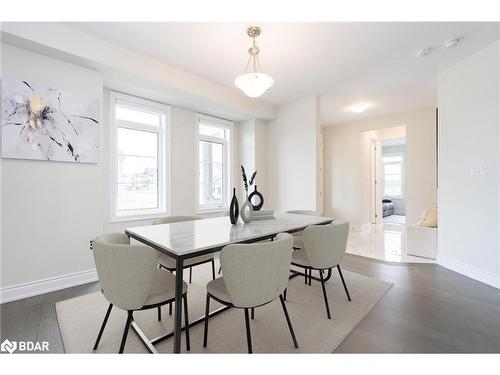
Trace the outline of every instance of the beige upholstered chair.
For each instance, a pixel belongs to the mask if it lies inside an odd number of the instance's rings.
[[[298,249],[303,248],[303,243],[302,236],[303,232],[297,232],[292,234],[294,238],[294,249]],[[286,213],[295,214],[305,215],[314,216],[318,216],[318,212],[311,210],[291,210],[286,212]]]
[[[208,254],[188,259],[184,261],[184,268],[189,268],[189,281],[191,284],[192,278],[192,267],[206,263],[211,262],[212,264],[212,275],[215,280],[215,271],[214,254]],[[153,221],[153,225],[174,223],[179,222],[183,222],[190,221],[199,220],[202,218],[195,216],[169,216]],[[172,272],[176,270],[176,263],[174,259],[162,254],[160,257],[160,266]]]
[[[156,352],[155,348],[133,320],[133,311],[156,308],[171,302],[175,297],[175,276],[158,268],[159,252],[147,246],[131,244],[129,239],[125,234],[117,233],[111,233],[96,237],[91,243],[98,276],[103,295],[110,303],[96,340],[93,350],[97,348],[113,306],[126,310],[128,314],[120,346],[119,353],[123,353],[130,325],[150,352]],[[183,283],[183,296],[186,334],[186,349],[190,350],[187,299],[187,284]]]
[[[303,231],[298,232],[292,233],[293,239],[294,237],[294,242],[293,246],[294,250],[298,250],[303,248]],[[285,213],[296,214],[313,216],[317,216],[319,215],[317,211],[309,210],[290,210]],[[307,274],[307,270],[305,273],[305,283],[307,284],[308,277]]]
[[[335,222],[328,225],[315,225],[305,228],[303,236],[304,248],[293,252],[292,257],[292,265],[304,268],[306,276],[309,270],[309,286],[312,278],[311,274],[312,270],[318,270],[322,286],[324,299],[326,307],[328,319],[331,319],[331,317],[323,274],[323,270],[331,270],[334,266],[338,269],[345,291],[349,301],[351,300],[347,287],[340,268],[340,263],[345,253],[349,229],[349,222]]]
[[[189,283],[193,282],[192,281],[192,267],[206,263],[211,262],[212,264],[212,276],[215,280],[215,263],[213,253],[204,255],[188,259],[184,261],[184,269],[189,268]],[[203,219],[197,216],[168,216],[153,221],[153,225],[166,224],[172,223],[181,222],[193,221]],[[173,273],[176,268],[176,263],[174,259],[166,255],[161,254],[159,262],[160,266],[161,267]],[[158,307],[158,320],[161,321],[161,307]],[[172,315],[172,303],[169,303],[169,315]]]
[[[228,306],[244,309],[246,328],[248,352],[252,354],[252,347],[249,316],[249,310],[270,303],[279,297],[295,347],[299,348],[282,294],[288,286],[288,282],[293,240],[291,234],[281,233],[276,236],[274,241],[262,243],[228,245],[221,250],[220,260],[224,276],[211,281],[207,285],[207,291],[204,336],[204,347],[207,346],[208,327],[210,298]]]

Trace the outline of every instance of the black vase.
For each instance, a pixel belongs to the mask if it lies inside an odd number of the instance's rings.
[[[233,188],[233,196],[230,205],[229,212],[230,220],[232,224],[236,224],[238,220],[239,214],[239,208],[238,201],[235,194],[235,188]]]
[[[261,193],[257,191],[257,185],[255,185],[255,188],[253,192],[249,195],[248,199],[252,206],[254,211],[258,211],[263,207],[264,203],[264,199]],[[252,202],[252,198],[255,197],[259,198],[258,199],[258,203],[254,205]]]

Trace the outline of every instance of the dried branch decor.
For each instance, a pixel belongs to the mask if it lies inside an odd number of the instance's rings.
[[[245,191],[248,193],[248,191],[249,187],[253,185],[256,177],[257,171],[255,171],[252,175],[250,179],[250,181],[248,181],[245,169],[241,164],[242,177],[244,184]]]

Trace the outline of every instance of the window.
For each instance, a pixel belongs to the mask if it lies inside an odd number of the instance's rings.
[[[403,190],[404,168],[404,159],[403,154],[384,154],[382,158],[383,160],[384,184],[384,195],[390,197],[403,197]]]
[[[229,202],[228,194],[231,181],[230,165],[232,130],[233,124],[230,122],[211,117],[201,115],[197,115],[196,123],[198,135],[197,145],[198,155],[197,165],[198,169],[198,211],[216,210],[228,208]]]
[[[167,151],[166,142],[168,135],[167,123],[169,116],[169,106],[117,93],[110,92],[110,117],[112,125],[111,139],[112,143],[112,192],[111,197],[112,215],[112,221],[120,221],[153,217],[167,213],[167,190],[166,183],[168,170],[166,168]]]

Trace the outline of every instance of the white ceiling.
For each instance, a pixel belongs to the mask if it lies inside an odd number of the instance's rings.
[[[437,73],[499,38],[499,23],[450,22],[428,23],[256,23],[263,29],[258,41],[262,70],[275,78],[275,84],[260,100],[277,105],[317,94],[321,96],[322,123],[326,125],[348,122],[390,113],[436,105],[436,79]],[[233,23],[89,23],[70,23],[78,29],[147,55],[215,82],[233,87],[234,78],[243,71],[248,58],[247,49],[251,41],[244,31],[249,24]],[[360,102],[368,102],[374,105],[363,113],[355,114],[348,110],[349,106]],[[444,41],[457,36],[463,39],[454,49],[446,49],[441,45]],[[414,53],[424,47],[432,47],[432,52],[424,58],[417,58]]]

